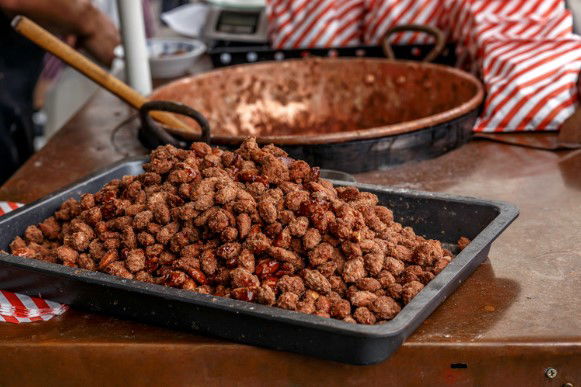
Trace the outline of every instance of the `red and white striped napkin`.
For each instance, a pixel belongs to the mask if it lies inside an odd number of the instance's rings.
[[[66,305],[43,299],[6,291],[0,289],[0,322],[21,323],[25,323],[39,321],[47,321],[57,315],[63,314],[69,307]],[[4,202],[0,201],[0,216],[20,207],[23,204],[11,202]]]
[[[31,297],[24,295],[0,290],[0,322],[22,323],[38,321],[47,321],[57,315],[63,314],[69,306],[35,297]]]

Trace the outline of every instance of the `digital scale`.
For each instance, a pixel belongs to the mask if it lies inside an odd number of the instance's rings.
[[[265,0],[204,0],[208,7],[208,12],[206,22],[204,26],[203,35],[206,40],[217,42],[221,42],[242,43],[246,45],[262,45],[268,43],[268,21],[265,10]]]

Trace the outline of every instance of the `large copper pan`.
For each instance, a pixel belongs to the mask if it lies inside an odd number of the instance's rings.
[[[212,129],[212,140],[216,143],[233,144],[250,135],[258,137],[261,142],[292,145],[336,143],[389,136],[415,131],[450,121],[476,109],[482,101],[483,93],[480,82],[471,75],[453,68],[425,63],[376,59],[307,59],[234,66],[175,81],[155,91],[151,98],[155,100],[168,100],[184,103],[201,112],[208,120]]]

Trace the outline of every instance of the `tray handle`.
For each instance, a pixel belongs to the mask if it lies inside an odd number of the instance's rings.
[[[389,39],[393,34],[400,32],[424,32],[434,37],[436,42],[435,46],[427,56],[421,60],[424,62],[431,62],[441,54],[445,46],[445,36],[443,32],[437,28],[432,26],[415,24],[405,24],[389,28],[382,40],[383,51],[386,57],[390,59],[396,59],[392,48]]]
[[[206,118],[198,111],[186,105],[177,102],[169,101],[156,100],[144,103],[139,110],[139,115],[142,129],[146,134],[155,138],[163,144],[169,144],[183,148],[187,147],[187,143],[176,138],[169,133],[160,125],[154,122],[149,113],[153,111],[161,111],[179,114],[192,118],[200,127],[202,132],[200,138],[200,140],[208,144],[211,142],[211,128]]]

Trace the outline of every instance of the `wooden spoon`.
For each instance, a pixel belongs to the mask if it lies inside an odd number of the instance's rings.
[[[15,30],[35,43],[39,46],[57,57],[101,86],[117,96],[134,108],[138,109],[149,100],[135,90],[97,65],[87,58],[69,46],[64,43],[52,34],[40,26],[24,16],[16,16],[12,21],[12,26]],[[172,114],[158,111],[156,112],[151,112],[151,116],[166,126],[168,131],[186,138],[191,138],[199,135],[200,131],[193,128]]]

